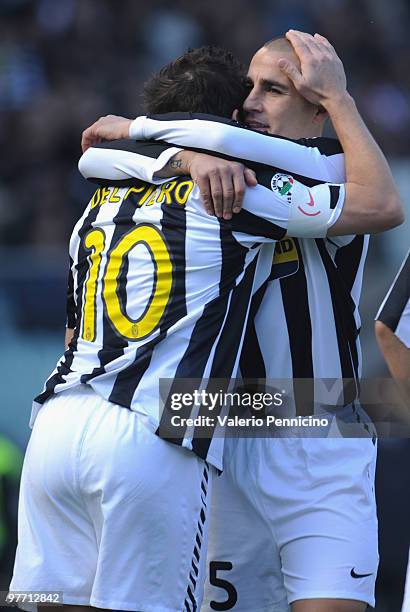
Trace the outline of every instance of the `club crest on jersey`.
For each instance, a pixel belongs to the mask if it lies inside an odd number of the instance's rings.
[[[271,180],[271,187],[272,191],[283,197],[285,197],[290,204],[291,201],[292,193],[292,189],[294,182],[294,180],[292,176],[280,173],[276,173]]]

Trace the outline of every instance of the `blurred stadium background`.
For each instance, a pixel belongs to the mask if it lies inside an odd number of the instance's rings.
[[[264,41],[291,28],[322,33],[332,41],[345,64],[350,90],[372,131],[388,157],[409,213],[410,183],[410,8],[407,0],[252,0],[206,0],[143,1],[135,0],[0,0],[0,147],[3,152],[0,173],[0,369],[2,406],[0,417],[0,480],[3,485],[0,491],[0,588],[6,588],[13,554],[17,476],[20,462],[19,450],[23,452],[29,436],[28,421],[30,403],[62,352],[65,320],[65,297],[68,237],[92,190],[77,172],[81,131],[101,115],[114,113],[132,117],[141,112],[141,86],[151,73],[190,46],[214,43],[232,50],[245,64]],[[409,458],[408,441],[383,442],[378,475],[382,560],[377,611],[396,612],[399,608],[409,537]],[[373,335],[373,318],[409,245],[409,220],[401,227],[372,239],[362,298],[364,371],[366,377],[387,375]]]

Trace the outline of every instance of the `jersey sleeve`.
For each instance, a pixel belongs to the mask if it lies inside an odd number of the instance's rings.
[[[282,174],[280,182],[273,182],[272,189],[268,189],[260,185],[246,190],[243,207],[240,213],[233,216],[230,222],[231,226],[234,231],[263,237],[272,240],[280,240],[286,235],[293,237],[308,238],[321,238],[325,236],[330,228],[338,219],[342,211],[345,198],[344,185],[340,185],[324,183],[312,187],[308,187],[288,176],[286,182]]]
[[[345,177],[343,152],[337,140],[325,138],[302,139],[297,141],[274,135],[264,134],[242,126],[234,122],[211,116],[186,113],[164,115],[142,116],[134,120],[130,127],[130,137],[137,139],[148,139],[163,140],[176,146],[199,150],[211,151],[244,161],[259,163],[278,168],[285,169],[293,174],[322,181],[343,182]]]
[[[410,296],[403,311],[398,324],[396,328],[395,334],[403,343],[406,347],[410,349]]]
[[[376,316],[376,320],[380,320],[405,344],[407,348],[410,348],[410,251],[409,251],[392,284]]]
[[[180,149],[166,143],[128,140],[126,139],[103,143],[94,147],[90,147],[81,157],[78,165],[80,173],[89,181],[101,185],[130,185],[137,180],[141,180],[155,184],[161,184],[171,179],[154,177],[154,173],[163,168],[167,163]]]

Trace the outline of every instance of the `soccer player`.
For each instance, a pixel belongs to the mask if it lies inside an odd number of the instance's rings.
[[[323,237],[328,233],[348,231],[359,197],[373,202],[375,185],[384,168],[372,143],[364,143],[364,150],[359,152],[360,182],[354,172],[345,185],[320,184],[308,187],[292,179],[284,197],[271,188],[272,171],[260,168],[257,176],[260,184],[246,192],[242,211],[228,222],[207,214],[193,181],[183,178],[157,186],[137,181],[125,188],[112,184],[97,190],[74,229],[70,242],[71,265],[69,323],[75,327],[69,346],[34,404],[31,422],[33,429],[24,463],[19,509],[19,543],[10,591],[62,591],[65,606],[145,611],[197,610],[201,603],[210,495],[214,470],[222,467],[223,437],[214,437],[215,423],[206,439],[187,423],[173,427],[172,399],[161,408],[158,379],[192,378],[201,380],[206,391],[208,378],[232,379],[236,375],[260,247],[289,235]],[[240,72],[230,55],[220,51],[200,50],[168,66],[171,75],[184,74],[187,61],[199,68],[191,74],[190,87],[200,93],[205,81],[209,90],[218,86],[223,94],[209,110],[228,117],[245,97]],[[323,56],[323,62],[336,78],[329,79],[329,96],[337,98],[341,73],[334,69],[332,58]],[[397,196],[385,176],[378,196],[389,202]],[[358,118],[348,112],[342,123],[354,128]],[[194,403],[184,413],[193,417],[204,407]],[[313,202],[318,215],[306,216],[301,210]],[[201,110],[193,96],[192,111]]]
[[[210,579],[215,588],[207,599],[218,599],[218,586],[232,596],[224,607],[237,610],[288,609],[288,600],[294,610],[363,610],[366,602],[373,604],[377,561],[377,538],[373,480],[375,449],[371,436],[366,440],[245,440],[229,442],[234,458],[217,484],[219,513],[213,527],[213,562]],[[289,260],[285,262],[278,252],[270,281],[257,298],[263,301],[248,332],[256,333],[259,356],[253,375],[279,379],[291,377],[356,378],[360,369],[357,308],[367,240],[360,236],[334,240],[293,241]],[[321,139],[310,141],[311,155],[304,162],[286,140],[279,156],[275,139],[231,126],[218,126],[201,120],[165,122],[158,117],[153,119],[139,119],[131,126],[130,135],[165,139],[179,146],[214,149],[226,155],[246,158],[244,163],[259,161],[318,179],[318,156],[322,163],[320,179],[340,177],[340,155],[329,152],[329,142]],[[245,119],[256,129],[286,136],[319,136],[328,104],[310,99],[310,105],[300,96],[303,86],[292,51],[282,39],[266,45],[253,58],[249,72],[252,90],[244,105]],[[367,222],[352,223],[351,232],[379,231],[402,221],[402,214],[397,202],[384,209],[368,208]],[[322,39],[292,32],[288,35],[303,65],[317,56]],[[123,120],[124,133],[114,130],[112,125],[98,122],[85,133],[85,141],[126,135],[130,123]],[[115,169],[118,178],[132,174],[132,158],[116,158]],[[206,173],[200,170],[203,160],[197,156],[198,166],[193,161],[188,169],[204,183]],[[347,388],[343,402],[355,419],[358,410]],[[359,132],[350,131],[348,144],[352,152],[360,141]],[[204,187],[207,194],[214,193],[215,172]],[[220,177],[215,192],[227,191]],[[341,96],[341,106],[352,105],[351,99]],[[104,158],[99,149],[94,162],[101,164]],[[320,157],[317,150],[325,146],[329,155]],[[286,278],[291,262],[298,271]],[[365,202],[357,202],[358,210],[365,214]],[[332,118],[337,120],[337,110],[333,108]],[[178,154],[181,163],[188,158]]]
[[[410,407],[410,251],[409,251],[388,292],[377,314],[375,326],[376,336],[379,346],[389,368],[391,374],[400,384],[406,407]],[[410,608],[410,562],[407,573],[406,586],[402,608],[402,612],[408,612]]]

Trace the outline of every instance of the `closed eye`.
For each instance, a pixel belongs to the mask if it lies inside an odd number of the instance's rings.
[[[287,86],[275,81],[266,79],[263,79],[262,82],[263,87],[266,92],[277,94],[285,94],[289,92],[289,88]]]
[[[285,93],[279,88],[275,86],[268,86],[267,89],[270,93],[281,94]]]

